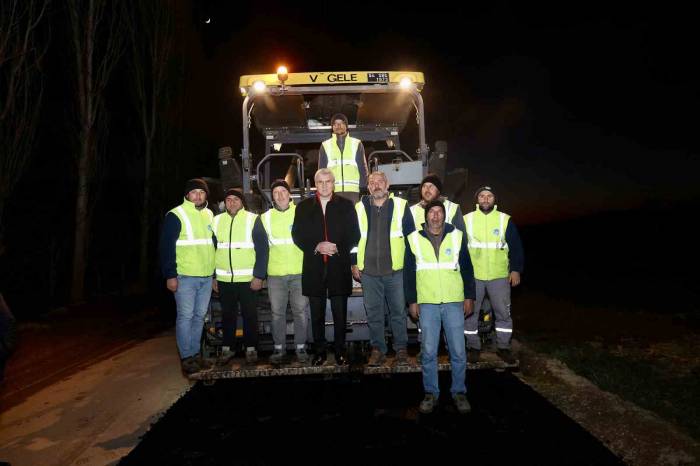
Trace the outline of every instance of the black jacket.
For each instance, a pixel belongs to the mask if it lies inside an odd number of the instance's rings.
[[[306,199],[297,206],[292,231],[293,242],[303,251],[302,291],[305,296],[325,296],[350,295],[352,291],[352,283],[350,251],[357,245],[360,237],[359,227],[353,203],[349,200],[334,194],[327,204],[325,217],[317,196]],[[338,254],[328,257],[327,263],[323,262],[323,255],[314,252],[317,244],[325,240],[335,243],[338,249]],[[324,225],[327,235],[324,234]]]

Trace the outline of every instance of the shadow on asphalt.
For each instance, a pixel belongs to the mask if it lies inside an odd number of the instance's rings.
[[[462,416],[456,413],[449,395],[449,373],[441,374],[440,409],[431,415],[418,414],[417,405],[422,397],[421,374],[395,375],[389,378],[369,376],[359,379],[346,378],[329,380],[315,377],[266,379],[221,380],[211,387],[198,383],[155,424],[135,449],[121,461],[120,465],[203,465],[226,464],[258,465],[290,463],[315,464],[417,464],[457,458],[466,464],[609,465],[624,464],[596,439],[534,391],[508,372],[474,371],[468,373],[468,396],[473,408],[472,414]]]

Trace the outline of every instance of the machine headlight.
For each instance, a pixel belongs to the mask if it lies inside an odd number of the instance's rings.
[[[266,84],[263,81],[259,80],[253,83],[253,88],[256,93],[262,93],[266,92],[267,88]]]
[[[413,82],[411,78],[406,76],[400,79],[399,84],[402,89],[407,90],[413,87]]]

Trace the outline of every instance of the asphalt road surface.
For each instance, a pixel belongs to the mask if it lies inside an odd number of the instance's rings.
[[[459,415],[453,407],[449,394],[449,373],[441,373],[441,406],[435,413],[426,416],[417,412],[417,404],[423,396],[420,374],[326,379],[319,377],[233,380],[221,380],[210,386],[198,383],[155,424],[131,453],[120,461],[122,465],[303,464],[353,465],[380,464],[446,464],[455,461],[464,464],[610,465],[624,464],[595,438],[510,373],[483,370],[468,372],[468,396],[473,408],[469,415]]]

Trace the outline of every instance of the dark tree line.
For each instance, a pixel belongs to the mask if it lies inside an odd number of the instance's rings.
[[[181,41],[178,37],[178,4],[173,0],[69,0],[63,3],[46,0],[0,0],[0,237],[0,255],[4,244],[3,272],[0,292],[11,294],[13,287],[29,286],[17,271],[34,262],[52,271],[37,275],[51,283],[41,288],[51,305],[81,302],[93,294],[145,290],[156,275],[154,244],[165,206],[172,198],[167,192],[176,184],[171,167],[177,165],[187,147],[181,123],[184,64]],[[49,199],[57,205],[44,207],[57,222],[45,226],[37,246],[28,246],[33,236],[19,234],[27,216],[20,198],[32,190],[31,179],[44,166],[59,167],[42,179],[66,194]],[[100,259],[110,248],[122,251],[122,264]],[[123,179],[118,195],[108,192],[117,179]],[[47,82],[54,89],[51,100],[44,97]],[[19,253],[13,251],[30,251],[45,248],[45,254]],[[100,223],[105,221],[114,222],[108,229]],[[11,239],[3,233],[6,229],[14,232]],[[57,149],[49,155],[45,148]],[[51,178],[62,177],[63,183]],[[14,204],[14,210],[3,208]],[[129,206],[121,210],[119,203]]]

